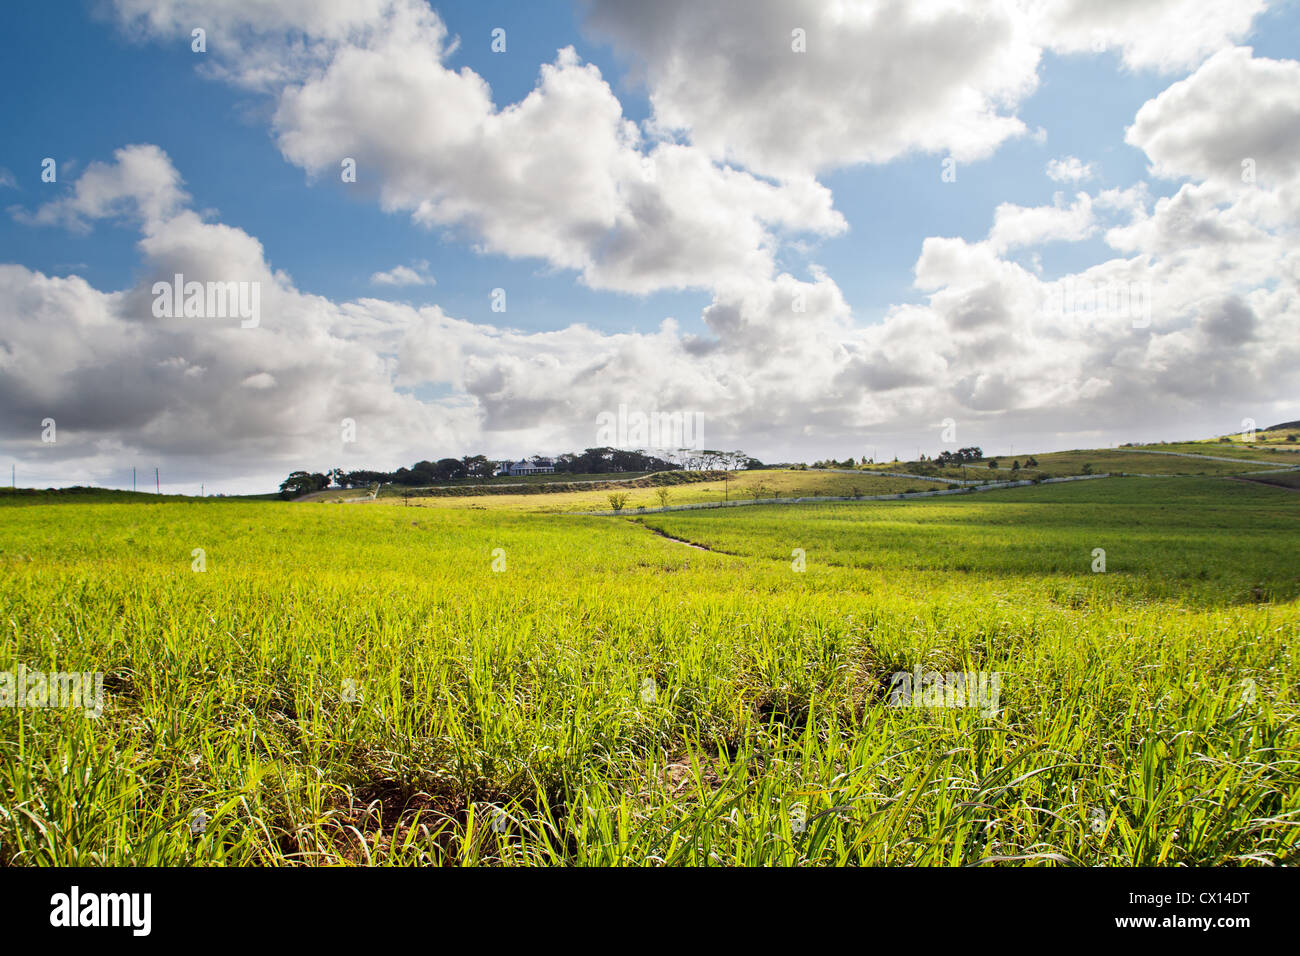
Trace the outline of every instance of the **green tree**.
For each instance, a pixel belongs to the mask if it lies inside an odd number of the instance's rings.
[[[280,484],[280,491],[283,498],[292,498],[327,488],[330,482],[329,476],[321,473],[310,473],[303,471],[296,471],[291,473],[285,481]]]
[[[441,481],[452,480],[465,477],[465,468],[461,461],[451,458],[443,458],[434,463],[433,470],[435,480]]]

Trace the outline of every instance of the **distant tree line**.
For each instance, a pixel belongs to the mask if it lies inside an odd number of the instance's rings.
[[[954,452],[946,451],[941,452],[933,461],[940,466],[949,465],[958,465],[967,464],[982,460],[983,456],[982,448],[978,446],[972,446],[961,448]]]
[[[491,478],[506,463],[479,455],[417,462],[409,468],[403,467],[391,472],[361,469],[350,471],[336,468],[321,472],[294,471],[279,487],[283,496],[292,497],[329,488],[363,488],[387,484],[412,487],[427,486],[449,481]],[[607,447],[587,448],[583,453],[566,453],[550,460],[537,455],[528,460],[534,463],[550,462],[557,473],[576,474],[598,474],[678,470],[727,470],[763,467],[762,463],[742,451],[692,450],[662,451],[658,454]]]

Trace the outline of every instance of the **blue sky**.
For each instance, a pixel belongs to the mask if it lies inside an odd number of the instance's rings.
[[[0,105],[10,133],[0,145],[0,165],[14,173],[20,188],[5,195],[9,205],[41,200],[40,162],[47,155],[59,160],[66,179],[87,163],[131,143],[156,143],[171,156],[198,204],[261,239],[273,264],[289,272],[300,288],[340,300],[375,294],[368,277],[398,264],[425,258],[438,285],[404,289],[401,298],[416,304],[439,302],[452,314],[492,322],[488,291],[499,286],[513,290],[510,324],[529,329],[554,328],[578,319],[612,331],[652,325],[669,314],[695,319],[709,298],[702,292],[641,297],[594,292],[542,264],[476,254],[467,242],[412,224],[406,215],[387,213],[331,180],[310,183],[301,170],[285,163],[265,129],[264,102],[202,76],[187,42],[166,47],[129,38],[83,4],[17,6],[7,17],[12,55],[0,62]],[[621,73],[608,46],[583,38],[569,2],[540,2],[525,6],[497,1],[437,5],[461,45],[448,65],[469,67],[489,82],[498,106],[520,101],[536,86],[539,64],[553,60],[558,49],[571,44],[615,82]],[[0,259],[54,274],[79,273],[100,288],[124,288],[132,282],[139,261],[130,230],[101,226],[83,238],[52,230],[25,228],[8,221],[0,229]],[[649,110],[643,89],[617,87],[628,117],[643,119]],[[509,22],[507,54],[489,51],[492,28]]]
[[[438,302],[455,315],[493,322],[486,290],[501,286],[519,291],[512,299],[511,324],[528,329],[555,328],[578,319],[609,331],[652,326],[667,315],[694,322],[709,299],[705,291],[631,296],[588,290],[572,275],[537,263],[475,253],[469,244],[352,197],[340,182],[309,182],[300,170],[284,162],[267,133],[258,99],[200,75],[188,45],[134,41],[93,13],[93,4],[18,6],[6,15],[11,55],[0,61],[0,102],[10,134],[0,146],[0,165],[14,172],[20,188],[6,197],[11,205],[41,198],[40,161],[51,155],[73,176],[78,167],[131,143],[157,143],[170,154],[197,203],[262,239],[272,263],[290,273],[301,288],[340,300],[374,294],[369,275],[414,259],[428,259],[437,286],[403,290],[403,298],[416,304]],[[1061,187],[1041,174],[1048,159],[1067,154],[1098,165],[1100,184],[1122,186],[1145,178],[1146,156],[1123,142],[1123,131],[1139,107],[1167,85],[1167,77],[1124,69],[1115,53],[1046,56],[1039,89],[1018,111],[1028,126],[1048,131],[1043,142],[1028,137],[1005,144],[993,157],[960,167],[957,182],[939,193],[932,189],[943,157],[925,154],[882,166],[857,165],[824,177],[851,231],[821,243],[813,257],[833,274],[858,316],[878,319],[894,302],[919,300],[910,273],[925,236],[983,237],[998,203],[1047,204]],[[489,82],[498,107],[518,101],[535,88],[539,66],[570,44],[611,82],[628,117],[641,122],[650,114],[645,88],[625,79],[625,66],[607,44],[586,36],[570,2],[478,2],[435,3],[460,45],[448,65],[469,67]],[[130,284],[139,261],[127,230],[101,227],[84,237],[6,223],[0,233],[0,258],[54,274],[79,273],[103,289]],[[1293,4],[1268,15],[1251,41],[1259,55],[1294,54],[1300,15]],[[1046,250],[1046,270],[1063,272],[1096,260],[1098,242]],[[506,55],[490,52],[491,30],[508,22]],[[1168,195],[1175,184],[1153,183],[1155,195]],[[790,269],[806,268],[806,258],[792,255]]]
[[[1103,266],[1142,260],[1159,271],[1143,281],[1178,284],[1176,260],[1151,227],[1128,249],[1111,245],[1106,229],[1158,215],[1158,201],[1191,187],[1223,218],[1260,212],[1224,200],[1204,162],[1213,137],[1199,129],[1160,136],[1189,118],[1152,106],[1151,134],[1125,140],[1143,104],[1173,104],[1180,80],[1210,90],[1213,71],[1294,64],[1300,20],[1296,3],[1262,4],[1252,18],[1226,4],[1153,3],[1161,19],[1106,19],[1082,5],[1059,2],[1031,41],[1009,40],[1005,58],[1032,57],[1019,74],[973,60],[953,89],[981,91],[998,115],[1024,124],[1019,136],[988,132],[989,116],[949,111],[903,119],[868,112],[891,98],[888,89],[849,107],[864,80],[851,62],[830,63],[783,120],[796,141],[825,124],[816,148],[765,141],[763,108],[727,77],[764,68],[745,61],[754,39],[719,39],[725,68],[710,73],[709,48],[690,45],[719,22],[675,0],[649,28],[626,2],[434,3],[431,9],[459,44],[440,65],[483,78],[498,112],[537,91],[540,71],[565,46],[599,70],[625,121],[638,126],[643,156],[658,142],[675,143],[745,177],[746,189],[770,188],[810,211],[809,183],[830,197],[823,212],[763,212],[734,226],[759,236],[745,257],[677,279],[597,264],[589,276],[563,263],[607,253],[609,239],[582,250],[520,255],[498,231],[478,187],[425,177],[430,197],[464,187],[476,211],[429,227],[415,222],[410,184],[395,210],[382,209],[380,194],[429,153],[403,154],[402,130],[373,131],[402,162],[352,186],[319,171],[319,156],[292,155],[272,117],[294,84],[312,83],[310,71],[256,90],[229,77],[284,37],[240,11],[257,5],[123,0],[117,4],[22,5],[8,12],[0,94],[7,135],[0,146],[5,215],[0,221],[0,261],[46,277],[79,277],[100,294],[131,290],[150,277],[138,220],[119,215],[90,216],[86,231],[28,221],[42,208],[68,199],[89,163],[109,164],[123,147],[146,143],[161,149],[204,221],[234,228],[260,242],[268,267],[288,273],[295,294],[322,297],[333,308],[371,297],[417,308],[428,306],[474,327],[475,342],[454,347],[463,364],[483,364],[499,329],[519,330],[518,351],[469,377],[416,350],[412,321],[386,327],[384,343],[365,345],[389,367],[385,416],[411,414],[409,447],[384,447],[391,466],[410,453],[554,453],[583,445],[585,428],[555,420],[566,413],[582,423],[629,389],[646,408],[692,400],[715,410],[718,438],[779,459],[855,454],[867,445],[938,446],[924,435],[948,410],[984,442],[1059,447],[1156,436],[1136,432],[1207,429],[1257,406],[1265,419],[1286,403],[1232,390],[1258,374],[1235,367],[1215,395],[1195,397],[1184,382],[1168,381],[1169,416],[1125,422],[1146,361],[1161,375],[1172,374],[1153,341],[1122,383],[1049,341],[1027,358],[1015,344],[998,346],[1018,364],[1004,373],[959,366],[995,346],[962,338],[958,308]],[[1033,209],[1146,185],[1140,212],[1098,213],[1084,236],[1038,232],[980,260],[984,285],[971,285],[970,266],[944,259],[939,279],[925,290],[912,284],[927,238],[960,237],[960,257],[980,257],[1000,204]],[[15,459],[45,454],[44,477],[95,478],[106,447],[134,448],[152,459],[170,457],[165,441],[151,447],[135,433],[80,432],[83,454],[56,460],[15,429],[5,443]],[[669,316],[682,340],[644,371],[609,380],[581,402],[571,387],[545,396],[530,384],[576,361],[599,378],[635,352],[664,347],[654,336]],[[296,428],[260,437],[286,453],[275,461],[213,441],[220,474],[242,486],[264,480],[293,458],[319,456]],[[1170,307],[1166,347],[1219,320],[1196,310],[1225,308],[1226,286]],[[328,64],[376,42],[308,20],[290,26],[329,45]],[[808,320],[748,313],[794,288],[817,302]],[[775,18],[761,38],[786,35],[789,22],[819,23],[826,10],[794,3],[790,20],[766,2],[755,16]],[[430,285],[379,286],[372,274],[426,263]],[[1093,175],[1076,183],[1052,181],[1045,166],[1067,156],[1091,166]],[[285,385],[290,368],[258,370],[254,346],[236,381]],[[931,362],[918,351],[945,320],[953,329],[952,351]],[[186,24],[211,21],[221,49],[193,54]],[[1071,382],[1050,407],[1027,398],[1064,376]],[[956,182],[939,181],[948,150],[978,154],[958,162]],[[617,242],[657,246],[647,219]],[[178,398],[153,412],[157,425],[195,402]],[[106,345],[70,364],[69,373],[110,358]],[[798,380],[800,368],[827,381],[826,394],[814,394]],[[1282,269],[1248,281],[1263,294],[1288,274]],[[59,161],[58,184],[39,181],[46,155]],[[490,292],[509,289],[509,314],[492,312]],[[177,472],[188,475],[201,455],[176,452]],[[1265,152],[1271,141],[1262,118],[1258,149],[1243,141],[1242,154]],[[526,193],[543,196],[553,187],[544,168]],[[506,27],[508,52],[491,52],[491,32]],[[875,43],[894,21],[880,18],[862,38]],[[1108,387],[1114,404],[1105,413],[1088,405]],[[1292,223],[1258,225],[1282,243]],[[834,356],[809,351],[834,340],[849,343]],[[421,17],[419,0],[391,0],[386,18],[410,4]],[[1266,106],[1290,122],[1284,93]],[[573,134],[574,163],[582,161],[585,132]],[[741,324],[726,326],[718,316],[734,308]],[[1104,37],[1101,53],[1087,47],[1088,35]],[[579,345],[578,325],[600,333]],[[1290,180],[1276,180],[1285,209]],[[735,276],[754,275],[752,296]],[[920,69],[914,83],[941,83]],[[898,126],[874,140],[873,125]]]

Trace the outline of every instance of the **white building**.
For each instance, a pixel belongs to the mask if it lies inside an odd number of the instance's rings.
[[[510,463],[506,463],[498,474],[507,474],[511,476],[519,476],[543,473],[555,473],[555,468],[552,460],[543,458],[535,462],[522,460]]]

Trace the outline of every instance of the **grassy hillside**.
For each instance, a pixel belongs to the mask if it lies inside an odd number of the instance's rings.
[[[709,481],[704,473],[666,472],[650,475],[623,473],[604,475],[540,475],[461,480],[426,489],[384,486],[378,498],[408,499],[490,495],[498,500],[475,507],[546,511],[587,510],[606,508],[609,491],[629,491],[628,509],[658,507],[657,488],[662,485],[696,484],[694,488],[673,490],[671,504],[688,504],[750,497],[757,488],[761,497],[840,496],[890,494],[902,491],[933,490],[933,486],[886,475],[890,472],[903,472],[946,481],[988,482],[1070,476],[1092,473],[1186,476],[1244,475],[1261,469],[1300,467],[1300,446],[1287,440],[1294,430],[1257,431],[1257,443],[1246,444],[1236,439],[1055,452],[994,459],[997,468],[988,468],[988,462],[939,467],[930,462],[895,462],[864,466],[845,472],[775,468],[733,473],[725,487],[722,481]],[[332,489],[302,497],[297,500],[334,503],[365,498],[371,493],[364,489]],[[533,495],[547,495],[545,502],[523,500]],[[1012,463],[1022,466],[1013,474]]]
[[[1291,422],[1258,430],[1251,436],[1241,433],[1223,436],[1217,441],[1225,441],[1250,447],[1259,446],[1277,446],[1296,450],[1300,450],[1300,422]]]
[[[827,472],[780,470],[737,471],[724,479],[665,485],[669,505],[691,504],[781,497],[877,495],[942,488],[947,486],[913,479],[888,478],[869,474],[846,474]],[[660,507],[659,486],[641,487],[602,488],[594,491],[553,492],[545,496],[496,494],[468,505],[443,498],[410,498],[411,506],[523,510],[547,513],[600,510],[608,509],[611,490],[627,492],[626,511]]]
[[[1284,467],[1294,467],[1300,464],[1300,448],[1289,443],[1275,441],[1267,443],[1245,444],[1238,441],[1221,442],[1188,442],[1141,446],[1133,446],[1141,450],[1179,453],[1240,459],[1244,461]]]
[[[952,479],[983,480],[1006,480],[1015,461],[1022,466],[1016,477],[1055,477],[1084,474],[1086,466],[1090,466],[1092,473],[1208,476],[1244,474],[1261,469],[1299,467],[1300,459],[1282,449],[1209,443],[1182,443],[1177,445],[1129,446],[1119,448],[1063,451],[992,459],[998,467],[990,470],[987,461],[968,465],[939,467],[930,463],[896,463],[866,466],[864,472],[906,471]],[[1027,464],[1030,458],[1038,462],[1034,467]]]

